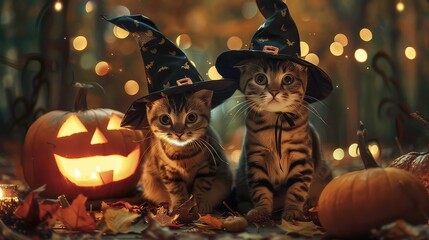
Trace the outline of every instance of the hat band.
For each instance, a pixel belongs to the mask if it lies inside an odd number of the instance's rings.
[[[266,45],[266,46],[263,47],[263,52],[275,55],[278,55],[279,49],[278,47]]]
[[[191,84],[193,83],[191,79],[187,77],[180,79],[176,81],[177,85],[178,86]]]

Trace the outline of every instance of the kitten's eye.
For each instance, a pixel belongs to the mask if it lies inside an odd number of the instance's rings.
[[[268,81],[266,75],[262,74],[257,74],[255,77],[255,82],[259,85],[266,85]]]
[[[192,123],[196,122],[197,118],[197,115],[194,113],[189,113],[186,117],[186,122],[191,123]]]
[[[171,123],[171,119],[170,118],[167,114],[164,114],[160,116],[159,119],[160,123],[164,125],[169,125]]]
[[[283,78],[282,83],[285,85],[289,85],[293,83],[295,79],[294,78],[293,76],[287,75]]]

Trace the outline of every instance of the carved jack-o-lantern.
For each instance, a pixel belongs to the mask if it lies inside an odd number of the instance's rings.
[[[43,115],[33,123],[27,133],[24,146],[23,168],[26,181],[33,188],[46,184],[46,189],[43,193],[44,196],[55,198],[64,193],[68,198],[73,198],[82,193],[92,199],[123,197],[135,190],[141,171],[141,148],[142,132],[119,127],[123,116],[121,112],[109,109],[95,109],[87,110],[86,105],[86,88],[81,88],[77,97],[74,112],[58,111],[53,111]]]

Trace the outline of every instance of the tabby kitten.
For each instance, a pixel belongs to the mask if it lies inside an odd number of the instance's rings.
[[[169,202],[171,212],[188,199],[191,194],[195,197],[200,214],[211,212],[213,208],[224,200],[230,192],[232,183],[232,175],[221,147],[214,132],[209,126],[212,91],[206,90],[201,90],[191,94],[183,94],[171,96],[166,96],[147,105],[147,117],[150,127],[151,146],[150,151],[147,155],[141,180],[144,197],[158,204],[162,202]]]
[[[258,59],[256,60],[246,60],[237,67],[241,70],[240,85],[240,90],[244,93],[248,110],[245,121],[246,127],[246,134],[243,144],[243,151],[237,171],[236,185],[239,202],[251,198],[254,207],[247,214],[256,214],[269,215],[277,211],[282,211],[282,218],[289,221],[295,219],[302,220],[306,218],[304,214],[304,206],[308,200],[314,205],[323,186],[333,177],[328,167],[322,163],[317,134],[308,123],[308,106],[304,99],[307,85],[307,68],[289,61],[266,59]],[[319,186],[312,186],[315,196],[310,199],[309,193],[313,178],[319,179],[313,183]]]

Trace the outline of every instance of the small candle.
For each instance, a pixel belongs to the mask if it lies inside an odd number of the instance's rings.
[[[0,184],[0,217],[3,218],[3,217],[11,215],[15,210],[18,207],[19,203],[18,192],[17,185],[13,184]]]

